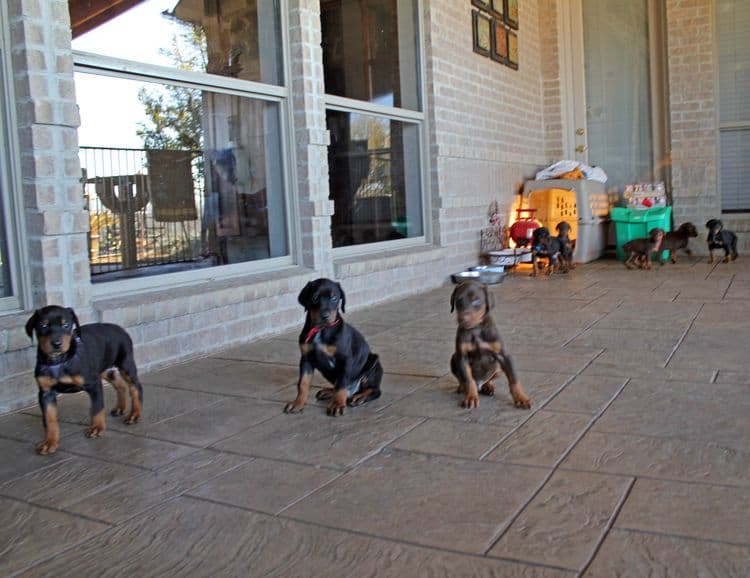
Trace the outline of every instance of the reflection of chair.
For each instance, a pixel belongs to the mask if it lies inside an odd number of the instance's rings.
[[[124,269],[134,269],[137,265],[137,257],[135,213],[145,207],[148,202],[149,197],[144,175],[121,175],[105,177],[96,177],[92,179],[95,185],[96,194],[107,209],[118,215],[120,228],[122,261]]]
[[[194,193],[194,184],[192,172],[192,153],[186,151],[172,150],[148,150],[147,154],[149,190],[152,204],[154,220],[162,222],[178,222],[192,220],[198,219]]]

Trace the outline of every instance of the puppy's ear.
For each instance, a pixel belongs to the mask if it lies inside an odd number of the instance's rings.
[[[71,315],[74,325],[76,334],[80,334],[80,324],[78,319],[77,316],[72,308],[67,308],[67,312]]]
[[[494,296],[489,290],[486,284],[483,288],[485,296],[485,301],[487,305],[487,311],[490,311],[493,307],[494,309]]]
[[[450,305],[451,307],[450,312],[453,313],[455,308],[455,301],[456,293],[458,289],[458,286],[456,286],[453,291],[451,295],[450,301]]]
[[[299,304],[303,306],[305,310],[309,309],[311,295],[314,290],[315,286],[313,281],[309,281],[301,291],[298,296],[298,300]]]
[[[37,323],[39,316],[39,310],[35,310],[34,314],[29,318],[25,326],[25,330],[28,336],[33,340],[34,329]]]
[[[345,308],[346,298],[345,293],[341,285],[337,282],[336,285],[340,293],[341,299],[341,311],[345,313]]]

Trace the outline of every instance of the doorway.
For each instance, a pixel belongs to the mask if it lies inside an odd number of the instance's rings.
[[[608,175],[607,187],[608,191],[622,191],[627,183],[664,181],[668,183],[669,159],[667,142],[666,89],[664,38],[664,9],[662,0],[570,0],[560,3],[561,75],[563,79],[563,147],[566,157],[602,168]]]

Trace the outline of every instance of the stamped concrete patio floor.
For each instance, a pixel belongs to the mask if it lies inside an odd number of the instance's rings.
[[[580,266],[570,274],[532,279],[522,268],[491,289],[496,299],[495,318],[533,404],[531,412],[513,408],[503,379],[494,398],[482,397],[478,410],[461,410],[448,364],[456,329],[449,308],[450,286],[363,310],[351,302],[347,321],[358,327],[382,359],[385,370],[383,397],[336,419],[325,416],[324,406],[312,402],[301,415],[283,415],[283,404],[295,396],[298,359],[297,330],[142,376],[145,392],[144,420],[132,427],[110,417],[106,437],[92,441],[83,436],[89,401],[80,394],[60,397],[61,449],[51,457],[33,453],[42,427],[36,407],[0,417],[0,576],[514,576],[750,577],[750,261],[710,266],[706,259],[629,272],[618,262],[604,260]]]

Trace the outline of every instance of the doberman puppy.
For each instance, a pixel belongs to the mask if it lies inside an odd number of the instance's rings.
[[[314,369],[318,370],[334,386],[321,389],[316,395],[317,400],[330,400],[326,413],[330,416],[342,416],[347,405],[358,406],[381,396],[380,384],[384,373],[378,355],[371,352],[368,343],[358,330],[345,322],[339,311],[345,312],[345,293],[339,283],[325,277],[309,282],[298,295],[298,301],[306,310],[306,320],[299,337],[301,356],[297,398],[285,406],[284,413],[297,413],[303,410],[307,400]]]
[[[547,274],[549,275],[556,269],[560,269],[562,265],[561,255],[562,253],[562,246],[559,238],[551,236],[547,227],[539,227],[532,232],[532,276],[537,276],[537,269],[543,267],[543,263],[542,259],[546,258],[548,261]]]
[[[692,253],[688,247],[689,239],[699,236],[697,230],[694,224],[687,222],[682,224],[675,230],[666,233],[662,242],[661,251],[659,254],[659,261],[662,266],[665,262],[662,256],[662,251],[669,251],[669,259],[673,264],[677,262],[677,251],[681,249],[690,257]]]
[[[464,397],[460,405],[465,408],[477,408],[479,403],[478,394],[493,395],[495,388],[493,380],[502,371],[508,379],[510,392],[516,407],[527,409],[531,407],[531,402],[517,378],[510,355],[504,351],[499,332],[489,312],[494,302],[485,284],[469,281],[456,286],[451,296],[451,313],[456,310],[458,327],[456,334],[455,351],[452,356],[450,364],[452,373],[458,380],[458,393],[463,393]]]
[[[573,242],[570,238],[571,225],[566,221],[561,221],[555,226],[558,233],[557,237],[561,245],[560,258],[561,264],[564,271],[568,271],[574,268],[573,259]]]
[[[647,269],[651,269],[651,255],[660,251],[665,233],[663,229],[659,228],[653,228],[648,232],[648,237],[632,239],[624,244],[622,248],[626,258],[624,264],[629,270],[635,267]]]
[[[706,224],[706,228],[708,229],[707,242],[710,255],[710,261],[713,265],[715,261],[714,250],[721,249],[724,251],[724,264],[734,260],[738,257],[737,246],[737,235],[732,231],[725,229],[721,220],[717,219],[709,219]]]
[[[101,436],[105,430],[103,378],[112,383],[117,393],[117,403],[110,415],[123,416],[127,407],[127,391],[131,399],[131,411],[124,421],[128,424],[137,423],[141,414],[143,394],[134,359],[132,340],[122,327],[109,323],[92,323],[81,326],[73,309],[50,305],[35,311],[26,324],[26,332],[31,339],[36,334],[38,344],[35,376],[39,389],[38,398],[45,430],[45,439],[37,444],[36,449],[39,454],[53,454],[59,447],[59,428],[57,416],[57,394],[87,391],[91,401],[91,423],[86,432],[86,437],[93,438]]]

